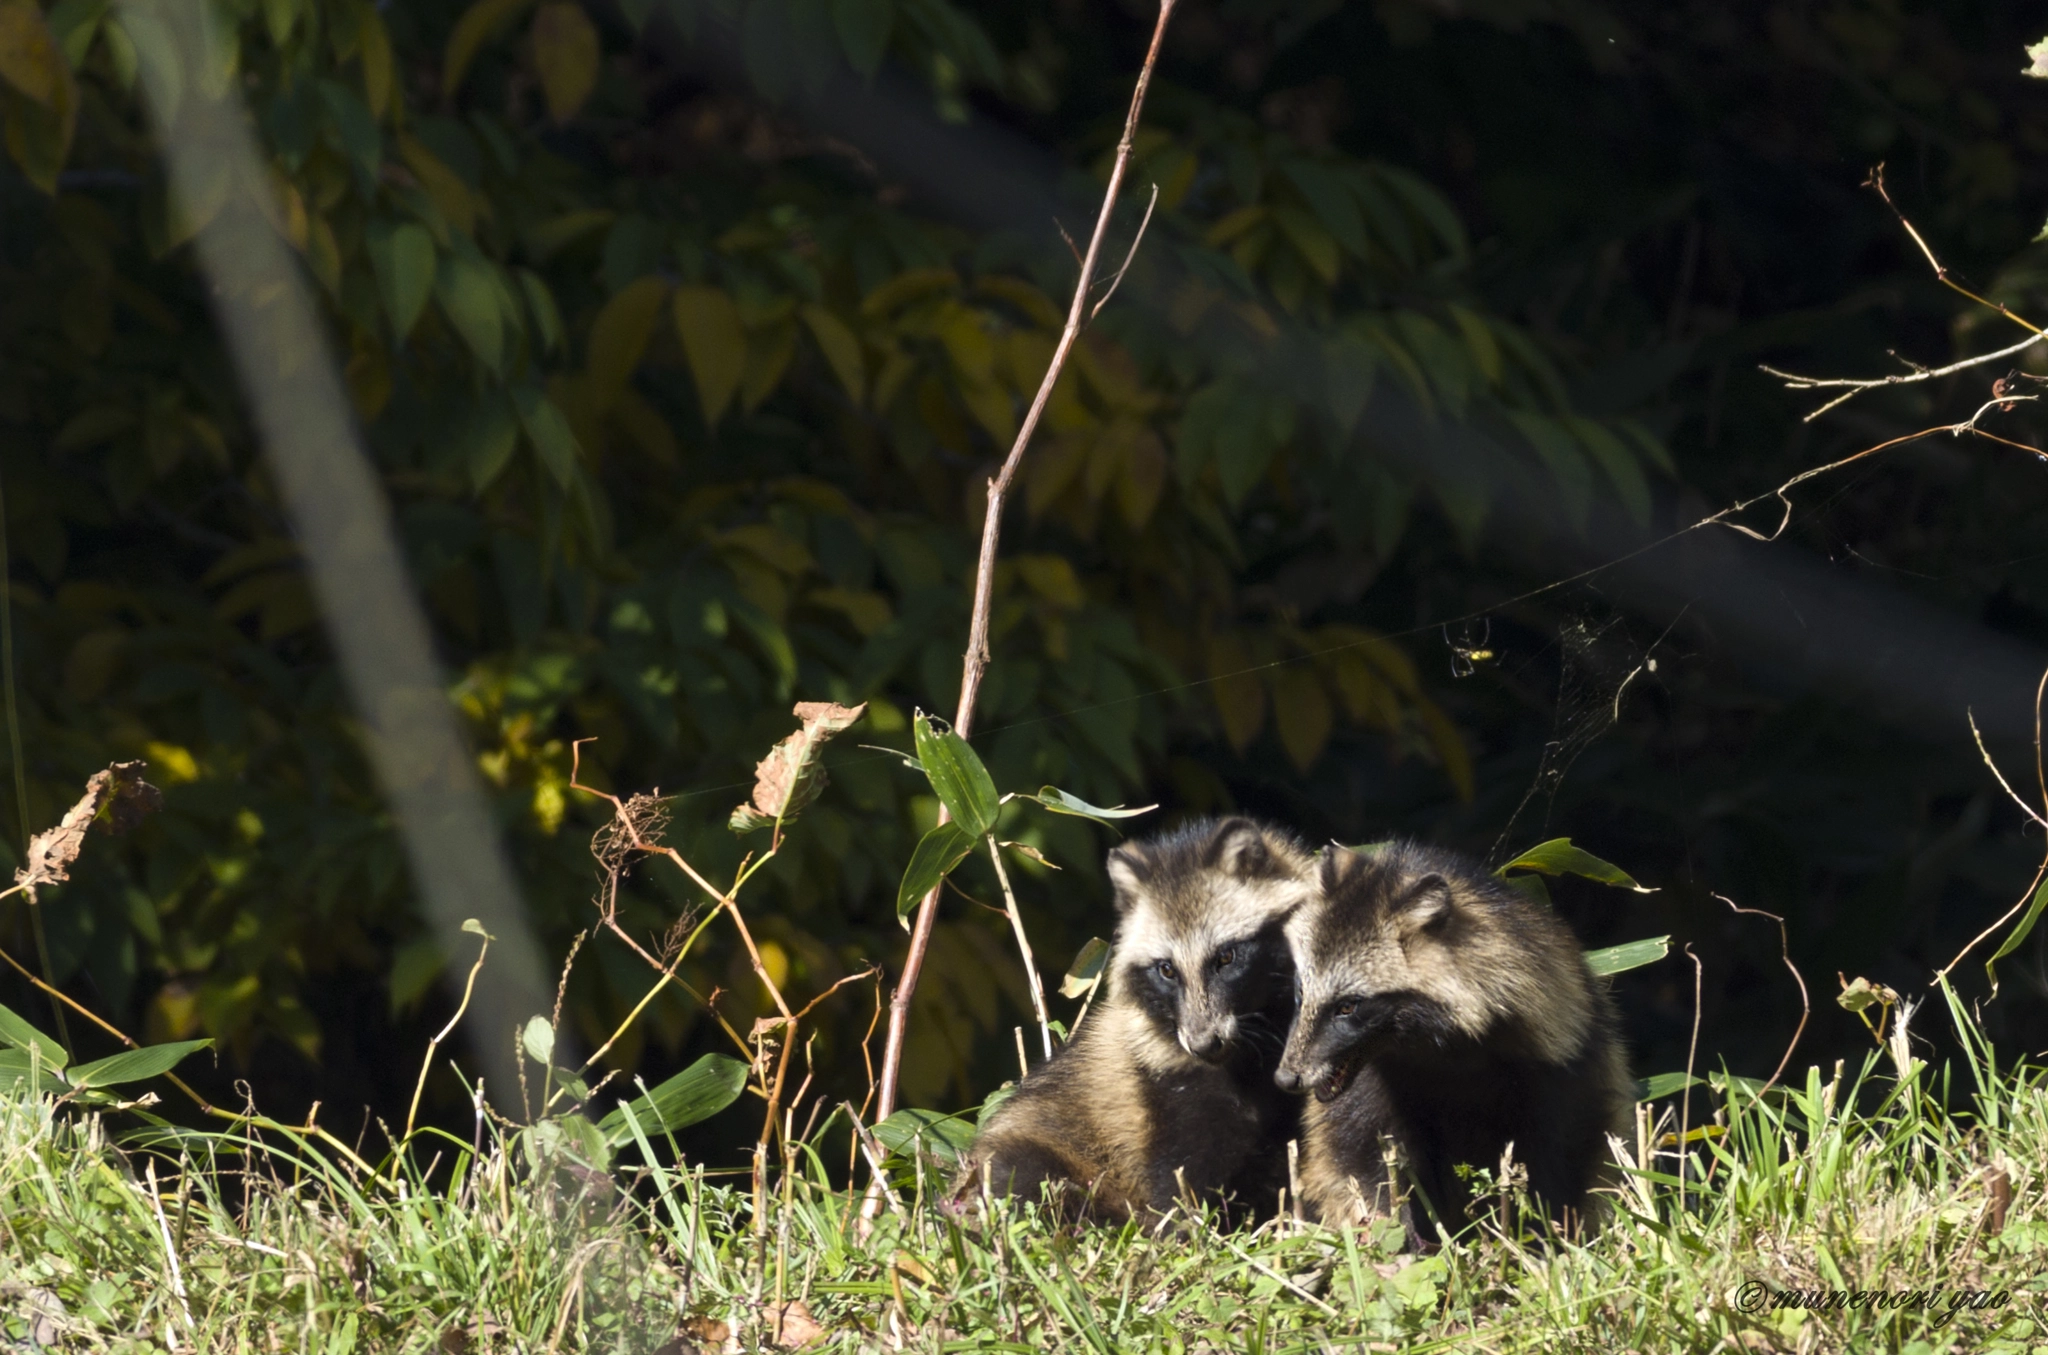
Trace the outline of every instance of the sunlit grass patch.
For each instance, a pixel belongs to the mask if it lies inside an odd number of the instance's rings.
[[[756,1193],[747,1176],[680,1162],[671,1144],[636,1132],[610,1174],[581,1163],[562,1137],[488,1127],[480,1160],[452,1141],[372,1177],[289,1136],[143,1131],[113,1143],[108,1121],[42,1099],[0,1103],[0,1328],[13,1349],[268,1351],[680,1351],[724,1349],[1196,1351],[1427,1350],[2048,1351],[2048,1216],[2039,1197],[2048,1151],[2048,1097],[2038,1068],[1996,1069],[1980,1045],[1960,1070],[1870,1060],[1860,1072],[1816,1070],[1759,1100],[1738,1083],[1711,1098],[1709,1133],[1626,1164],[1607,1228],[1585,1244],[1514,1236],[1514,1192],[1497,1197],[1488,1224],[1426,1256],[1411,1254],[1393,1223],[1349,1235],[1282,1218],[1250,1232],[1218,1232],[1197,1213],[1158,1226],[1057,1228],[1033,1204],[991,1199],[965,1222],[939,1209],[948,1167],[934,1156],[892,1156],[893,1203],[828,1170],[845,1130],[828,1122]]]

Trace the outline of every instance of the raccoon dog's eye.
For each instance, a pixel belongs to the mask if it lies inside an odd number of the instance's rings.
[[[1169,960],[1160,960],[1155,967],[1157,972],[1161,978],[1169,982],[1177,980],[1178,974],[1176,966]]]
[[[1355,1014],[1359,1005],[1356,1000],[1346,1000],[1336,1005],[1335,1014],[1340,1017],[1349,1018]]]
[[[1235,961],[1237,952],[1234,948],[1226,947],[1215,956],[1215,963],[1217,967],[1227,967]]]

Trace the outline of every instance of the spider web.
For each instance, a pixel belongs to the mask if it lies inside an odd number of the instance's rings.
[[[1543,800],[1545,827],[1558,792],[1579,757],[1619,721],[1627,696],[1647,681],[1655,681],[1658,668],[1657,650],[1677,624],[1676,619],[1647,648],[1636,642],[1623,615],[1586,612],[1559,623],[1556,634],[1559,673],[1551,736],[1544,745],[1535,774],[1494,846],[1496,855],[1532,803]]]

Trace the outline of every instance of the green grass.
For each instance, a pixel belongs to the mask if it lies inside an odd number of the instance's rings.
[[[823,1153],[830,1141],[843,1171],[846,1134],[821,1130],[772,1181],[758,1228],[747,1177],[712,1174],[637,1134],[607,1177],[560,1155],[575,1136],[488,1135],[480,1163],[452,1139],[435,1140],[441,1155],[372,1182],[288,1135],[166,1134],[114,1144],[107,1121],[43,1100],[0,1100],[0,1351],[27,1349],[32,1326],[67,1350],[344,1351],[639,1351],[766,1347],[777,1333],[830,1349],[1158,1351],[1459,1350],[2048,1352],[2048,1094],[2039,1068],[1999,1069],[1978,1043],[1954,1070],[1869,1061],[1859,1074],[1814,1070],[1779,1094],[1694,1092],[1693,1111],[1722,1129],[1692,1143],[1683,1191],[1670,1152],[1621,1185],[1610,1226],[1587,1245],[1524,1246],[1495,1228],[1418,1258],[1390,1224],[1353,1236],[1286,1221],[1228,1234],[1186,1220],[1156,1236],[1135,1227],[1056,1230],[1032,1208],[998,1200],[966,1227],[937,1210],[943,1163],[896,1158],[896,1203],[864,1223],[858,1195],[830,1186]],[[1775,1289],[1942,1291],[1932,1302],[1880,1310],[1740,1312],[1737,1298],[1754,1282]],[[1953,1306],[1960,1290],[2008,1294],[2002,1306]]]

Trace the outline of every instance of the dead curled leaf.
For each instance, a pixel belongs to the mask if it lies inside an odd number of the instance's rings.
[[[866,704],[848,708],[829,702],[801,702],[793,710],[803,727],[780,742],[757,764],[755,786],[751,800],[736,807],[728,823],[734,832],[747,832],[793,818],[821,792],[828,780],[817,762],[824,744],[862,718]]]
[[[36,886],[68,881],[68,870],[81,853],[87,832],[103,808],[107,810],[108,826],[115,834],[124,834],[138,825],[147,814],[162,809],[162,792],[140,777],[148,763],[141,760],[115,763],[88,778],[84,795],[63,817],[58,825],[30,839],[26,864],[16,872],[15,880],[34,902]]]

